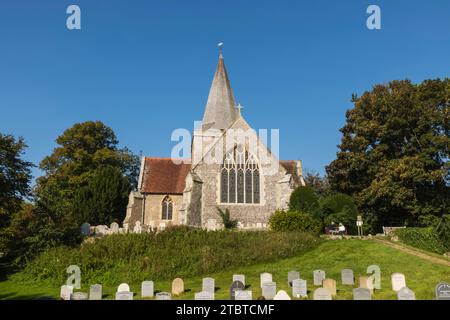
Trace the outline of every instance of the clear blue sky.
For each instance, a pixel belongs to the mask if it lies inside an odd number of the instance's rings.
[[[35,1],[11,0],[0,3],[0,132],[24,137],[29,147],[25,157],[36,164],[55,147],[55,138],[75,123],[88,120],[100,120],[113,128],[121,145],[150,156],[169,156],[174,143],[169,140],[174,128],[192,128],[194,120],[201,120],[218,56],[216,42],[225,41],[224,56],[236,98],[245,108],[242,113],[253,128],[280,128],[280,151],[282,159],[301,159],[306,170],[324,171],[324,166],[334,159],[340,139],[339,129],[344,125],[346,110],[351,107],[351,93],[360,94],[374,85],[396,79],[408,78],[415,82],[430,78],[450,76],[450,0],[328,1],[276,1],[190,0],[122,1],[46,0]],[[80,5],[82,13],[82,31],[69,31],[66,27],[66,7],[71,4]],[[371,4],[380,5],[382,12],[382,30],[373,31],[366,29],[366,8]]]

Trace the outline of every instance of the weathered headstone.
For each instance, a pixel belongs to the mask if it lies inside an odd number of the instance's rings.
[[[276,289],[276,283],[274,282],[264,282],[262,288],[262,294],[266,300],[268,300],[273,299],[277,292]]]
[[[306,297],[307,295],[307,281],[302,279],[296,279],[292,281],[292,293],[293,297],[297,298]]]
[[[214,300],[214,293],[208,292],[210,291],[201,291],[203,292],[195,293],[195,300]]]
[[[156,296],[156,300],[171,300],[172,298],[170,293],[168,292],[158,292],[157,294],[156,292],[155,298]]]
[[[372,295],[370,290],[366,288],[356,288],[354,289],[353,290],[353,300],[371,300]]]
[[[209,219],[208,218],[206,227],[208,231],[214,231],[218,229],[217,222],[217,220],[215,219]]]
[[[323,279],[322,285],[323,283],[323,288],[324,288],[330,291],[331,295],[334,296],[336,295],[336,281],[334,279],[330,279],[328,278],[324,280]]]
[[[365,288],[370,290],[371,294],[373,294],[374,287],[373,285],[373,281],[371,277],[363,276],[359,278],[360,285],[359,283],[360,288]]]
[[[173,280],[172,285],[172,294],[175,295],[179,295],[184,292],[184,283],[182,279],[181,278],[177,278]]]
[[[416,300],[415,294],[412,290],[407,287],[403,287],[397,292],[397,296],[398,300]]]
[[[443,282],[442,282],[438,284],[435,289],[436,300],[450,300],[450,284]]]
[[[341,280],[343,285],[354,285],[354,275],[353,270],[349,269],[342,269],[341,272]]]
[[[260,275],[260,287],[262,288],[264,283],[267,282],[272,282],[272,274],[270,273],[263,273],[261,274]]]
[[[118,287],[117,292],[129,292],[130,290],[130,288],[128,284],[126,283],[121,283]]]
[[[245,287],[245,275],[240,274],[236,274],[234,275],[233,276],[233,282],[235,281],[239,281],[243,283]]]
[[[84,236],[90,236],[90,224],[86,222],[81,225],[81,234]]]
[[[328,289],[322,288],[318,288],[314,291],[313,298],[315,300],[332,300],[332,298],[331,294]]]
[[[107,234],[109,230],[109,228],[105,225],[97,225],[95,228],[95,235],[98,236],[103,236]]]
[[[203,278],[202,283],[202,290],[205,291],[209,292],[213,294],[214,294],[215,290],[215,282],[214,278],[213,278],[207,277],[209,278]]]
[[[234,280],[230,288],[230,300],[235,300],[236,291],[240,290],[244,290],[245,288],[245,286],[241,281],[237,280],[235,282]]]
[[[116,292],[115,296],[115,300],[133,300],[133,292],[123,291],[119,291],[121,292]]]
[[[235,300],[252,300],[252,291],[250,290],[237,290],[236,293]]]
[[[70,300],[71,296],[71,295],[73,292],[73,286],[63,285],[60,290],[60,297],[64,300]]]
[[[314,286],[322,286],[322,282],[325,278],[326,276],[325,271],[321,270],[316,270],[313,272]]]
[[[297,271],[289,271],[288,274],[288,283],[289,287],[292,287],[292,281],[296,279],[300,279],[300,273]]]
[[[142,298],[146,298],[153,297],[154,295],[154,285],[153,281],[143,281],[141,284],[141,296]]]
[[[90,300],[102,300],[102,285],[98,284],[95,284],[90,286],[89,299]]]
[[[404,274],[400,273],[394,273],[391,275],[392,289],[393,291],[397,291],[398,292],[401,288],[406,287],[406,282]]]
[[[282,290],[279,290],[275,296],[274,296],[273,300],[291,300],[290,296],[288,295],[286,291]]]
[[[110,229],[112,234],[118,234],[119,232],[119,224],[115,222],[113,222],[112,224],[111,222]]]
[[[73,292],[71,296],[71,300],[88,300],[88,293],[84,292]]]
[[[133,233],[140,234],[142,231],[141,223],[140,221],[136,221],[133,229]]]

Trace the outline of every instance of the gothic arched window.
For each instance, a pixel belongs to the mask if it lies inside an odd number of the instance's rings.
[[[260,203],[260,185],[259,167],[256,158],[245,150],[241,145],[239,145],[226,155],[221,168],[221,190],[220,194],[221,198],[221,203]]]
[[[171,198],[168,196],[167,196],[163,199],[162,204],[162,220],[172,220],[173,203]]]

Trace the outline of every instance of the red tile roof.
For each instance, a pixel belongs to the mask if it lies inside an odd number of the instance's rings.
[[[185,187],[185,179],[191,168],[190,160],[181,159],[146,157],[144,163],[141,192],[145,193],[164,194],[182,194]],[[177,160],[184,160],[180,163],[173,163]]]

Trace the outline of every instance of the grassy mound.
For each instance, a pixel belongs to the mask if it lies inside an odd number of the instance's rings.
[[[137,283],[146,279],[157,280],[196,276],[259,263],[276,261],[280,259],[294,256],[316,247],[320,243],[320,239],[308,233],[290,232],[244,232],[222,231],[208,232],[201,230],[192,230],[185,228],[175,228],[156,234],[139,234],[113,235],[86,242],[78,248],[59,247],[44,252],[26,266],[24,270],[13,276],[15,281],[24,282],[38,282],[59,286],[67,280],[66,268],[70,265],[78,265],[81,270],[81,278],[83,282],[96,283],[110,285],[122,282]]]

